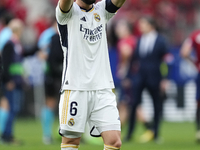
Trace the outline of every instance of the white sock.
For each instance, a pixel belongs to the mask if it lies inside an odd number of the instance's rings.
[[[107,145],[104,145],[104,150],[120,150],[120,148],[115,147]]]
[[[78,150],[79,145],[78,147],[78,145],[68,144],[63,144],[62,142],[61,146],[61,150]]]

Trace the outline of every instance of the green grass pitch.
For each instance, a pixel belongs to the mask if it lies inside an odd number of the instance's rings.
[[[151,142],[144,144],[139,143],[137,139],[144,132],[143,127],[139,124],[137,125],[136,132],[132,141],[127,143],[123,143],[121,150],[200,150],[200,144],[197,144],[195,140],[195,125],[196,124],[187,122],[181,123],[175,123],[163,122],[160,130],[162,139],[162,142],[158,144]],[[59,123],[55,122],[54,127],[54,143],[50,145],[44,145],[42,141],[42,132],[41,125],[39,120],[29,119],[17,119],[15,126],[15,134],[16,138],[22,140],[24,144],[21,146],[16,146],[0,144],[0,150],[60,150],[60,140],[58,135],[57,137],[57,132],[58,124]],[[85,143],[81,143],[79,150],[103,150],[103,145],[90,145]],[[125,134],[126,129],[124,129],[123,127],[122,132],[122,138]]]

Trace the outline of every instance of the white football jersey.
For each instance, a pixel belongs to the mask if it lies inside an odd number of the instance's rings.
[[[63,13],[60,9],[58,4],[56,11],[56,16],[58,24],[58,29],[60,36],[64,57],[63,73],[62,78],[62,86],[61,90],[98,90],[110,88],[114,88],[114,85],[110,67],[106,34],[106,22],[116,13],[109,13],[105,8],[106,2],[104,0],[93,5],[93,8],[91,10],[87,11],[79,7],[75,1],[72,7],[68,13]]]

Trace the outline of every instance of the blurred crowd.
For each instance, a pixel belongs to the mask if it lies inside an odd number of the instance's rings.
[[[129,20],[129,21],[132,25],[133,29],[133,34],[137,36],[141,34],[140,33],[138,29],[138,20],[143,14],[153,15],[156,19],[157,25],[158,23],[159,30],[163,32],[170,42],[171,44],[176,45],[180,45],[184,39],[185,36],[195,28],[197,24],[199,24],[197,19],[198,15],[198,10],[200,3],[198,0],[127,0],[123,7],[119,10],[119,14],[116,16],[119,18],[124,18],[124,17]]]
[[[122,126],[129,120],[129,125],[127,135],[125,140],[129,141],[135,125],[136,118],[143,124],[148,132],[141,136],[141,142],[145,142],[153,138],[158,140],[159,125],[162,117],[162,104],[166,98],[166,90],[168,88],[168,81],[172,80],[177,84],[179,97],[183,96],[184,85],[190,80],[194,80],[197,72],[194,66],[191,70],[191,65],[186,63],[182,63],[183,60],[179,54],[182,43],[191,32],[199,27],[198,18],[200,14],[199,9],[200,5],[199,0],[127,0],[124,6],[118,11],[116,16],[109,22],[107,30],[108,34],[109,50],[111,67],[116,88],[115,92],[118,98],[118,105]],[[62,68],[62,52],[56,26],[56,21],[54,15],[54,10],[57,4],[58,0],[44,0],[40,1],[24,0],[0,0],[0,50],[3,66],[2,85],[0,105],[0,131],[2,140],[8,142],[20,143],[14,139],[13,125],[16,115],[40,117],[43,129],[43,142],[49,145],[52,141],[52,125],[54,121],[54,117],[57,112],[57,106],[59,98],[59,90],[61,82]],[[148,90],[153,100],[154,112],[154,119],[150,122],[145,119],[141,106],[142,100],[141,96],[144,89]],[[184,70],[188,65],[190,69],[190,73]],[[160,38],[156,42],[156,36]],[[184,101],[180,99],[179,103]]]

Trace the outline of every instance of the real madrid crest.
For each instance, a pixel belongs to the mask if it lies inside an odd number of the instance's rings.
[[[72,126],[76,123],[75,122],[73,118],[70,118],[69,122],[68,120],[68,125],[71,126]]]
[[[100,16],[96,13],[94,13],[94,19],[98,22],[101,20]]]

